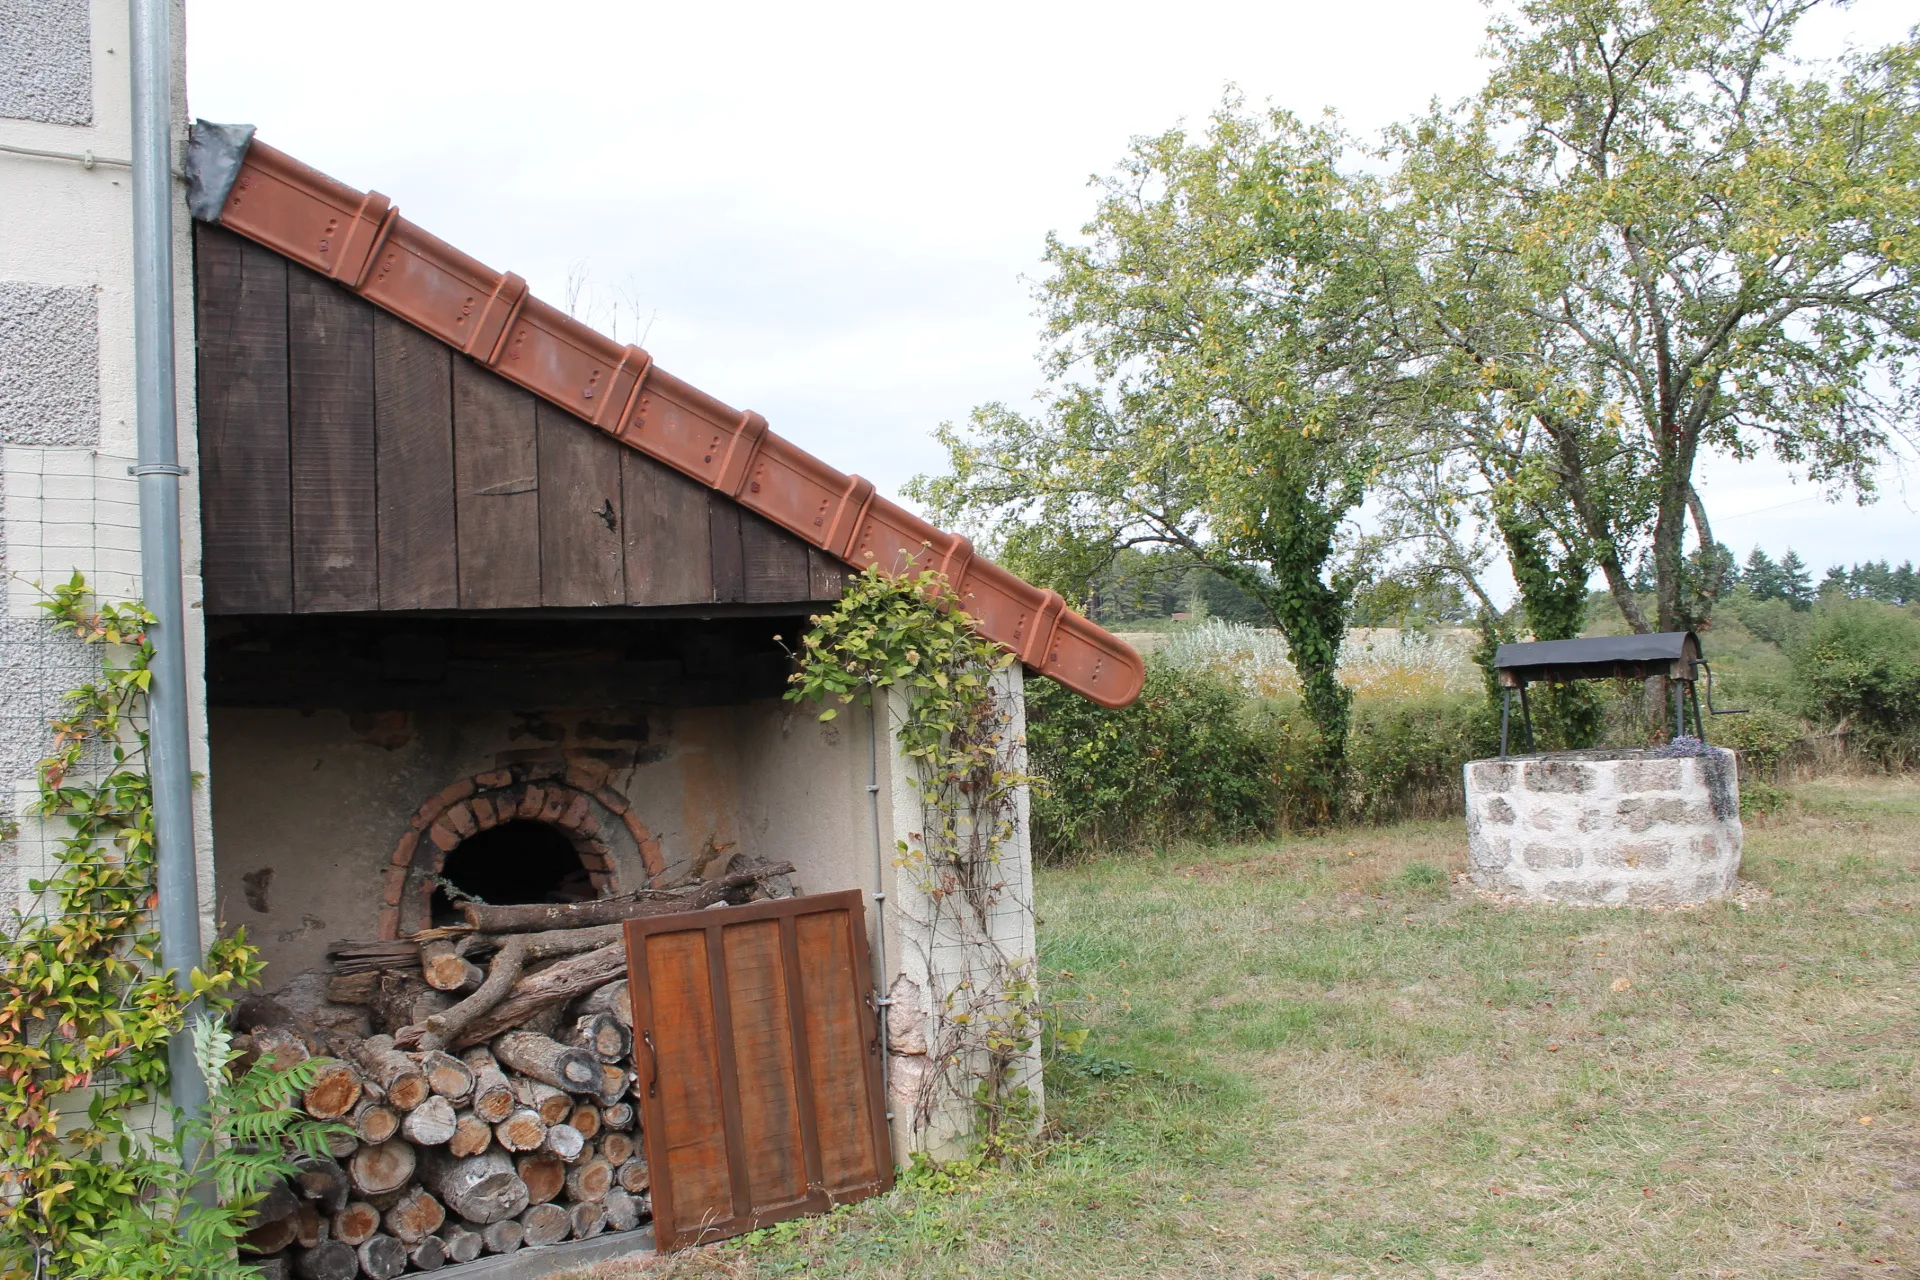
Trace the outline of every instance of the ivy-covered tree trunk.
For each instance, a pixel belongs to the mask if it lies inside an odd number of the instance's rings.
[[[1578,638],[1584,625],[1590,564],[1576,550],[1564,549],[1554,554],[1543,522],[1523,511],[1516,502],[1495,500],[1494,514],[1520,593],[1527,626],[1535,640],[1546,641]],[[1579,749],[1596,744],[1603,724],[1600,700],[1591,682],[1578,682],[1544,687],[1532,706],[1537,745],[1550,749]]]

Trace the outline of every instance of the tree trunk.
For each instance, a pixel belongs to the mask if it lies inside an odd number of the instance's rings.
[[[316,1202],[325,1213],[331,1214],[344,1207],[349,1197],[350,1183],[344,1170],[337,1161],[328,1156],[301,1156],[294,1161],[293,1186],[303,1199]]]
[[[428,1051],[419,1055],[420,1067],[427,1077],[429,1085],[434,1093],[447,1098],[457,1106],[463,1105],[471,1095],[475,1082],[474,1074],[461,1060],[439,1051]]]
[[[627,1029],[611,1013],[586,1014],[576,1021],[568,1038],[569,1042],[592,1053],[603,1063],[616,1063],[631,1055],[631,1040]]]
[[[383,1216],[382,1222],[387,1232],[411,1247],[439,1229],[445,1220],[445,1211],[440,1201],[418,1184],[407,1187],[400,1198]]]
[[[365,1143],[376,1145],[389,1141],[397,1132],[400,1125],[400,1114],[393,1108],[380,1101],[364,1097],[352,1112],[349,1121],[360,1140]]]
[[[458,1265],[473,1261],[480,1256],[484,1248],[484,1238],[482,1234],[459,1224],[447,1224],[440,1234],[447,1262]]]
[[[627,1094],[631,1081],[631,1072],[628,1062],[614,1064],[601,1064],[601,1081],[596,1097],[602,1107],[611,1107]]]
[[[402,1189],[413,1177],[416,1161],[414,1149],[404,1141],[391,1141],[377,1145],[363,1146],[350,1160],[348,1170],[354,1188],[362,1197],[375,1196]]]
[[[373,1206],[363,1201],[352,1201],[333,1215],[331,1226],[333,1238],[355,1248],[378,1232],[380,1222],[380,1212]]]
[[[582,1158],[586,1145],[584,1137],[569,1124],[561,1123],[549,1127],[540,1149],[570,1164]]]
[[[509,1031],[495,1038],[492,1045],[496,1058],[506,1067],[539,1081],[561,1089],[596,1089],[601,1083],[600,1063],[592,1054],[580,1049],[563,1045],[537,1033]]]
[[[610,1014],[631,1032],[633,1013],[630,992],[627,980],[623,978],[595,989],[579,1002],[578,1009],[581,1014]]]
[[[474,1083],[471,1095],[472,1109],[479,1118],[491,1124],[504,1120],[515,1108],[515,1099],[508,1079],[499,1069],[490,1052],[482,1046],[468,1050],[464,1057],[465,1064],[473,1075]]]
[[[640,1203],[637,1199],[618,1187],[612,1187],[601,1202],[606,1213],[608,1230],[619,1232],[632,1230],[639,1225],[641,1212]]]
[[[622,1102],[601,1107],[601,1121],[604,1128],[625,1131],[633,1127],[635,1115],[633,1105]]]
[[[443,1242],[439,1237],[430,1235],[413,1247],[409,1253],[409,1259],[414,1269],[424,1271],[436,1270],[446,1264],[447,1256]]]
[[[322,1242],[303,1252],[294,1260],[294,1273],[303,1280],[356,1280],[359,1274],[359,1262],[353,1247],[337,1238]]]
[[[791,864],[778,864],[747,873],[738,873],[700,884],[687,892],[651,891],[655,896],[643,898],[617,898],[565,904],[489,905],[465,902],[458,907],[468,924],[481,933],[521,933],[616,924],[629,919],[697,910],[727,899],[733,893],[751,888],[760,878],[793,873]]]
[[[554,1199],[565,1188],[566,1165],[556,1157],[543,1152],[518,1156],[514,1163],[518,1176],[527,1187],[530,1203],[545,1203]]]
[[[308,1116],[324,1120],[338,1119],[348,1115],[360,1098],[362,1090],[359,1074],[349,1064],[333,1059],[320,1059],[314,1075],[302,1095],[302,1107]]]
[[[408,1055],[394,1048],[392,1037],[382,1035],[359,1042],[352,1048],[355,1058],[367,1073],[367,1077],[379,1086],[388,1105],[402,1112],[409,1111],[421,1104],[432,1093],[427,1078]]]
[[[443,1146],[453,1137],[457,1127],[457,1120],[452,1104],[445,1097],[433,1096],[409,1113],[401,1124],[401,1133],[404,1138],[418,1146]]]
[[[462,1218],[474,1223],[487,1224],[518,1215],[528,1204],[528,1188],[516,1174],[511,1159],[503,1151],[490,1151],[482,1155],[465,1159],[456,1159],[443,1153],[433,1152],[425,1162],[423,1181],[438,1194],[443,1202]]]
[[[565,1123],[575,1106],[573,1099],[566,1091],[536,1080],[516,1076],[512,1082],[517,1105],[535,1110],[546,1125]]]
[[[284,1220],[297,1211],[301,1200],[283,1180],[275,1179],[267,1187],[264,1193],[251,1209],[247,1221],[250,1228]],[[264,1250],[261,1252],[274,1252],[278,1250]]]
[[[494,1136],[499,1145],[508,1152],[523,1152],[538,1149],[545,1139],[547,1127],[538,1113],[531,1110],[523,1109],[513,1113],[504,1121],[494,1127]]]
[[[408,1262],[405,1244],[392,1236],[376,1234],[360,1245],[357,1251],[361,1270],[368,1280],[392,1280],[404,1271]]]
[[[296,1275],[294,1259],[287,1252],[263,1257],[248,1257],[245,1265],[251,1269],[256,1280],[293,1280]]]
[[[601,1200],[614,1185],[615,1169],[604,1159],[596,1156],[573,1165],[568,1171],[566,1177],[567,1192],[575,1200]]]
[[[490,1254],[511,1254],[520,1248],[524,1241],[524,1228],[518,1219],[507,1219],[502,1221],[486,1225],[482,1237],[486,1252]]]
[[[555,1203],[544,1203],[531,1206],[520,1216],[524,1242],[527,1246],[543,1246],[556,1244],[568,1238],[572,1225],[567,1209]]]
[[[517,981],[497,1007],[490,1007],[456,1032],[448,1034],[448,1042],[459,1047],[487,1040],[521,1025],[538,1011],[567,1001],[625,972],[626,956],[624,943],[615,939],[585,954],[580,954]],[[539,937],[547,935],[516,935],[516,937]]]
[[[429,986],[444,992],[459,992],[477,989],[484,979],[483,971],[457,951],[454,942],[443,940],[422,943],[420,949],[422,977]]]
[[[616,1130],[603,1130],[598,1143],[599,1154],[617,1169],[631,1159],[635,1151],[634,1141],[627,1134]]]
[[[255,1226],[240,1237],[238,1247],[243,1253],[258,1254],[276,1254],[292,1246],[297,1238],[297,1231],[293,1216],[289,1216]]]
[[[458,1158],[466,1158],[482,1154],[492,1145],[493,1137],[492,1126],[472,1112],[468,1111],[457,1114],[455,1131],[448,1143],[449,1153]]]
[[[296,1244],[304,1248],[312,1248],[328,1236],[327,1219],[315,1204],[303,1201],[290,1219],[294,1223]]]
[[[252,1048],[259,1059],[266,1062],[274,1071],[283,1072],[312,1056],[303,1040],[293,1029],[286,1027],[263,1027],[252,1033]]]
[[[621,1188],[635,1195],[643,1194],[650,1189],[650,1172],[643,1156],[636,1156],[623,1163],[617,1172],[617,1179]]]
[[[600,1234],[606,1227],[606,1214],[603,1204],[596,1200],[577,1201],[570,1206],[569,1213],[571,1234],[574,1239],[586,1239]]]
[[[601,1131],[601,1119],[598,1107],[592,1103],[583,1101],[573,1107],[566,1122],[579,1132],[586,1141],[594,1141]]]
[[[329,1154],[337,1161],[343,1161],[350,1157],[360,1144],[356,1133],[330,1130],[323,1137],[324,1144]]]

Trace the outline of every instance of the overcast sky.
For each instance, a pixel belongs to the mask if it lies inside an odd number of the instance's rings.
[[[665,367],[886,490],[944,463],[930,429],[992,399],[1026,407],[1041,384],[1032,288],[1047,231],[1076,232],[1093,209],[1089,176],[1110,171],[1132,137],[1203,119],[1228,86],[1309,117],[1330,106],[1363,133],[1477,87],[1486,10],[1475,0],[1142,4],[663,4],[613,0],[525,3],[337,0],[322,11],[243,0],[188,0],[189,109],[207,119],[256,123],[262,138],[354,186],[384,191],[415,221],[494,267],[521,272],[540,296],[564,305],[570,272],[590,281],[584,300],[599,326],[643,343]],[[1795,546],[1814,566],[1869,557],[1920,558],[1920,478],[1888,473],[1877,505],[1830,505],[1775,466],[1707,461],[1702,472],[1717,534],[1736,549]],[[1866,0],[1811,23],[1809,49],[1822,55],[1897,39],[1914,11],[1896,0]]]

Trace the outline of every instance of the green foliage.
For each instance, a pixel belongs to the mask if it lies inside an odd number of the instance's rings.
[[[1035,858],[1055,864],[1093,853],[1157,846],[1184,840],[1230,840],[1319,824],[1325,819],[1311,775],[1316,763],[1315,726],[1297,698],[1249,699],[1214,675],[1149,659],[1146,689],[1133,706],[1111,711],[1036,681],[1027,694],[1032,769],[1046,783],[1032,804]],[[1343,821],[1381,822],[1457,810],[1463,763],[1497,749],[1497,724],[1476,694],[1356,700],[1345,764]]]
[[[1883,764],[1900,768],[1920,760],[1920,617],[1909,610],[1892,609],[1864,602],[1841,602],[1817,612],[1810,628],[1791,654],[1813,712],[1830,723],[1848,722],[1867,755]]]
[[[1707,617],[1726,573],[1692,477],[1703,449],[1745,459],[1764,450],[1822,482],[1867,493],[1890,436],[1910,415],[1920,343],[1920,93],[1920,41],[1848,57],[1836,71],[1794,62],[1793,35],[1812,0],[1767,5],[1743,0],[1526,0],[1491,27],[1491,75],[1479,96],[1399,129],[1392,145],[1403,311],[1437,398],[1455,407],[1439,434],[1453,447],[1535,495],[1565,542],[1604,571],[1616,603],[1635,630],[1672,629]],[[1627,570],[1639,548],[1651,554],[1655,618],[1646,619]],[[1682,542],[1690,519],[1702,553],[1691,567]]]
[[[110,651],[100,677],[67,694],[68,710],[54,722],[54,752],[39,765],[38,814],[67,827],[55,849],[56,873],[30,885],[42,912],[15,918],[0,945],[0,1167],[15,1193],[0,1201],[0,1276],[32,1271],[36,1250],[75,1265],[100,1233],[140,1212],[144,1175],[117,1155],[132,1141],[132,1117],[166,1088],[166,1041],[179,1030],[191,999],[217,999],[253,981],[261,966],[242,934],[216,943],[182,990],[171,973],[157,968],[158,940],[148,913],[153,886],[153,813],[142,714],[151,679],[150,615],[140,604],[94,605],[78,573],[41,603],[58,629]]]
[[[171,1280],[184,1276],[249,1280],[258,1270],[235,1259],[235,1244],[247,1229],[251,1210],[273,1181],[292,1173],[294,1155],[324,1156],[328,1129],[343,1129],[305,1119],[294,1105],[319,1063],[305,1061],[282,1073],[261,1059],[236,1079],[230,1069],[236,1053],[219,1019],[202,1016],[191,1025],[195,1057],[209,1088],[205,1117],[185,1119],[176,1112],[170,1135],[145,1140],[123,1134],[118,1143],[116,1164],[132,1193],[84,1234],[76,1232],[70,1247],[75,1280]],[[195,1200],[195,1188],[210,1187],[212,1203]]]
[[[1081,244],[1050,238],[1041,300],[1055,340],[1048,359],[1056,391],[1044,416],[1030,419],[993,404],[976,410],[966,431],[943,427],[952,473],[918,481],[909,491],[942,516],[985,526],[996,551],[1014,569],[1080,600],[1123,546],[1158,546],[1233,583],[1286,637],[1317,732],[1308,780],[1324,814],[1337,811],[1350,696],[1335,674],[1354,576],[1336,562],[1336,539],[1388,455],[1400,417],[1399,385],[1407,377],[1381,333],[1387,323],[1373,246],[1378,199],[1370,179],[1342,174],[1338,165],[1348,141],[1336,128],[1304,125],[1284,113],[1242,114],[1229,102],[1197,139],[1177,130],[1138,141],[1104,191]]]
[[[1748,776],[1741,783],[1743,789],[1774,777],[1781,766],[1790,760],[1796,748],[1807,736],[1806,726],[1799,718],[1772,707],[1748,708],[1745,715],[1714,717],[1709,729],[1712,743],[1739,751]]]
[[[1144,693],[1129,707],[1110,711],[1048,682],[1028,686],[1028,740],[1033,771],[1046,782],[1032,799],[1034,857],[1049,862],[1067,860],[1081,850],[1154,844],[1177,838],[1240,838],[1271,828],[1275,820],[1272,772],[1277,768],[1272,740],[1250,726],[1242,715],[1244,696],[1215,677],[1149,660]]]
[[[936,1018],[927,1056],[934,1065],[915,1100],[915,1131],[925,1131],[940,1104],[942,1088],[971,1100],[976,1112],[975,1143],[991,1159],[1008,1158],[1029,1138],[1038,1111],[1021,1071],[1040,1035],[1045,1015],[1029,957],[1009,957],[996,945],[991,921],[1005,884],[998,870],[1001,848],[1014,833],[1018,793],[1031,779],[1008,766],[1015,748],[1009,711],[993,686],[1016,659],[975,633],[945,577],[931,570],[894,576],[871,564],[847,586],[832,612],[815,616],[797,657],[786,698],[828,703],[819,718],[827,722],[853,701],[880,708],[892,702],[890,691],[902,691],[905,710],[893,727],[899,751],[911,762],[920,791],[921,827],[897,842],[895,865],[912,880],[932,916],[919,922],[926,936],[972,943],[966,976],[928,994]]]

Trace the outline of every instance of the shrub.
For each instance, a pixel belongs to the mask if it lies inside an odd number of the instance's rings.
[[[1174,837],[1233,839],[1270,829],[1275,817],[1271,766],[1278,753],[1241,715],[1243,696],[1213,675],[1150,660],[1143,694],[1129,708],[1106,710],[1045,680],[1027,684],[1028,738],[1031,771],[1046,780],[1032,798],[1032,834],[1035,857],[1060,862],[1078,851],[1159,843]]]
[[[1356,702],[1348,750],[1349,778],[1346,796],[1349,819],[1379,823],[1461,812],[1464,763],[1498,753],[1498,717],[1479,694],[1445,694],[1418,698],[1364,699]]]
[[[1713,717],[1708,729],[1713,745],[1728,747],[1739,752],[1744,775],[1743,787],[1774,779],[1782,765],[1788,761],[1795,749],[1807,736],[1802,720],[1764,705],[1737,716]]]
[[[1844,601],[1821,608],[1791,653],[1811,714],[1829,723],[1847,722],[1858,745],[1868,757],[1887,767],[1901,767],[1920,759],[1920,618],[1911,611],[1864,601]]]

